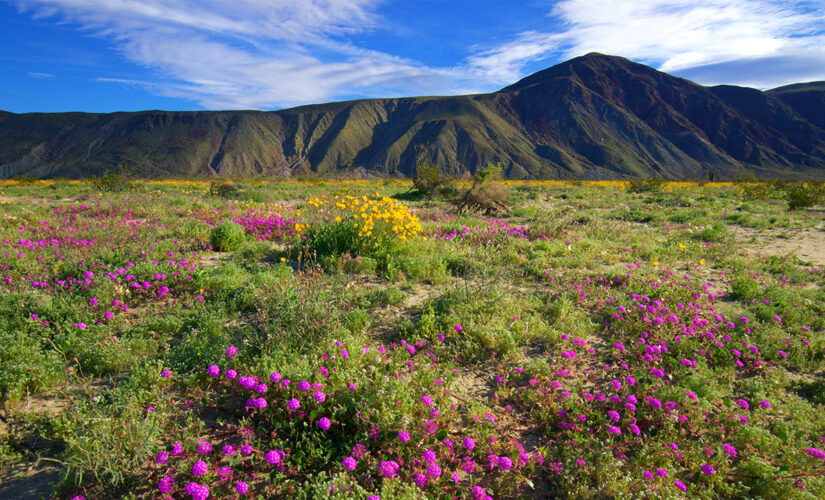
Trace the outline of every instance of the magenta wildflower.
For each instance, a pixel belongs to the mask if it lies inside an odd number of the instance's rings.
[[[509,470],[512,468],[513,464],[512,460],[509,457],[503,456],[499,458],[499,460],[498,464],[500,469],[504,471]]]
[[[165,476],[159,481],[158,488],[161,493],[166,494],[172,493],[174,489],[174,478],[170,476]]]
[[[710,476],[714,474],[715,474],[715,468],[710,464],[705,464],[700,467],[701,472],[706,475]]]
[[[161,377],[163,378],[167,378],[171,377],[171,373],[172,373],[170,369],[163,369],[161,373]]]
[[[328,431],[331,425],[331,421],[326,417],[322,417],[318,422],[318,427],[323,431]]]
[[[425,395],[421,397],[421,399],[422,403],[426,406],[433,406],[434,404],[433,400],[428,396]]]
[[[454,325],[454,330],[458,332],[463,330],[463,329],[462,325],[458,324]]]
[[[241,445],[240,450],[241,454],[245,455],[249,455],[252,454],[253,450],[252,446],[248,445]]]
[[[281,460],[282,456],[280,451],[276,450],[270,450],[265,454],[264,458],[267,463],[274,465],[278,464]]]
[[[196,448],[199,455],[205,455],[212,451],[212,445],[208,442],[202,439],[200,439],[198,444]]]
[[[272,372],[274,373],[271,373],[269,378],[272,383],[276,384],[281,381],[282,377],[281,373],[276,372]]]
[[[309,390],[311,386],[309,382],[304,380],[305,381],[300,381],[297,385],[298,390],[302,392],[305,392]]]
[[[762,400],[764,401],[760,401],[759,404],[760,406],[767,409],[771,408],[770,402]]]
[[[235,488],[238,494],[241,495],[245,495],[248,490],[248,484],[242,481],[240,481],[235,483]]]
[[[289,411],[296,411],[300,406],[300,402],[295,398],[291,398],[287,403],[287,407]]]
[[[224,374],[226,378],[232,380],[236,378],[237,374],[237,372],[233,369],[229,369]]]
[[[234,474],[234,472],[232,468],[228,466],[223,466],[218,472],[219,480],[225,482],[230,480]]]
[[[314,398],[318,403],[322,403],[326,400],[326,396],[324,392],[320,391],[316,391],[314,394]]]
[[[687,488],[685,484],[681,481],[677,481],[679,480],[675,481],[674,481],[673,485],[677,488],[684,492]]]
[[[410,440],[410,435],[405,431],[398,431],[398,436],[401,442],[409,442]]]
[[[434,480],[440,478],[442,474],[442,470],[440,466],[436,464],[431,464],[426,468],[426,473],[427,477]]]
[[[666,470],[661,468],[657,468],[656,471],[655,470],[657,476],[662,477],[669,477],[669,476]]]
[[[357,466],[357,462],[353,457],[349,456],[344,458],[342,462],[343,464],[344,469],[350,472],[354,471],[355,470]]]
[[[475,443],[473,439],[469,437],[465,437],[462,441],[463,446],[469,451],[472,451],[475,447]]]
[[[207,373],[213,378],[218,378],[220,375],[220,370],[218,366],[216,365],[210,365],[207,369]]]
[[[194,476],[198,477],[204,475],[208,469],[208,465],[203,461],[200,460],[194,463],[191,470]]]
[[[382,461],[379,465],[379,472],[383,478],[391,478],[396,477],[397,473],[400,468],[399,464],[394,461]]]
[[[422,452],[422,458],[424,462],[429,464],[435,462],[437,458],[435,453],[431,450],[427,449]]]

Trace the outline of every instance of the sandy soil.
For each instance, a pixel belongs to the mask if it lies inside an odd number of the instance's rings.
[[[800,259],[816,266],[825,266],[825,225],[817,228],[798,231],[760,231],[747,228],[737,228],[737,240],[742,241],[746,252],[750,255],[763,256],[782,256],[795,255]],[[758,239],[756,243],[750,242],[754,237]],[[780,237],[784,235],[789,237]]]

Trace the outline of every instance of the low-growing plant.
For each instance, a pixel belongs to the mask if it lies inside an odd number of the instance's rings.
[[[213,248],[218,251],[225,252],[238,249],[245,240],[245,233],[243,228],[239,225],[233,222],[226,222],[213,228],[210,235],[210,242]]]

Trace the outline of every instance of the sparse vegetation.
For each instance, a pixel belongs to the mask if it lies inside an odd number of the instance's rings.
[[[821,373],[825,355],[825,254],[801,236],[821,234],[825,224],[819,205],[788,211],[786,185],[751,183],[662,183],[640,190],[625,182],[502,181],[493,166],[478,173],[458,204],[438,198],[399,202],[394,196],[410,191],[409,181],[271,182],[243,184],[243,196],[222,196],[206,181],[143,182],[140,189],[103,190],[94,182],[2,181],[0,220],[0,349],[0,495],[19,498],[23,479],[9,471],[59,469],[54,498],[231,498],[679,498],[822,498],[825,494],[825,398]]]

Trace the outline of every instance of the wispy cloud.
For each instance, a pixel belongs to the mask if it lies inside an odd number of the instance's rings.
[[[565,35],[557,33],[544,33],[529,31],[520,34],[513,40],[493,48],[485,49],[467,59],[467,70],[502,83],[511,83],[522,77],[524,68],[528,63],[546,58],[565,40]]]
[[[54,75],[49,73],[33,72],[28,72],[28,77],[36,79],[49,79],[54,78]]]
[[[158,95],[188,99],[210,109],[251,108],[266,109],[359,96],[367,97],[476,92],[511,84],[539,62],[563,59],[593,51],[621,55],[708,83],[735,83],[761,86],[785,84],[802,74],[807,79],[824,79],[825,3],[799,0],[560,0],[547,12],[548,28],[516,33],[500,44],[468,47],[469,55],[449,66],[435,67],[379,50],[353,45],[351,37],[379,33],[388,24],[375,13],[383,0],[10,0],[38,19],[56,20],[108,39],[127,60],[150,69],[158,80],[126,80],[103,74],[98,81],[124,85],[139,85]],[[762,61],[793,61],[794,70],[774,79],[759,67]]]
[[[344,95],[370,94],[377,90],[390,95],[450,89],[458,73],[449,69],[438,69],[381,52],[354,47],[347,40],[347,36],[376,29],[378,20],[372,11],[378,0],[236,0],[229,2],[222,0],[30,0],[18,3],[19,8],[39,17],[57,16],[62,21],[78,24],[95,34],[109,38],[128,60],[154,70],[167,84],[152,86],[152,92],[194,100],[208,108],[270,108],[324,101]],[[141,84],[108,79],[113,83]]]
[[[481,64],[496,68],[506,68],[505,74],[522,74],[523,64],[552,56],[566,58],[593,52],[621,55],[656,66],[663,71],[689,73],[698,77],[715,75],[708,83],[719,83],[718,78],[724,74],[726,82],[758,86],[765,82],[765,67],[758,68],[764,60],[777,61],[786,58],[793,59],[795,67],[809,65],[808,78],[825,79],[825,3],[799,0],[613,0],[563,0],[554,6],[548,15],[562,22],[562,29],[547,33],[533,31],[522,33],[511,42],[489,50],[480,57]],[[784,78],[791,80],[797,76],[792,72],[770,79],[773,83]],[[698,71],[704,67],[714,67],[714,71]],[[749,62],[753,70],[741,71]]]

